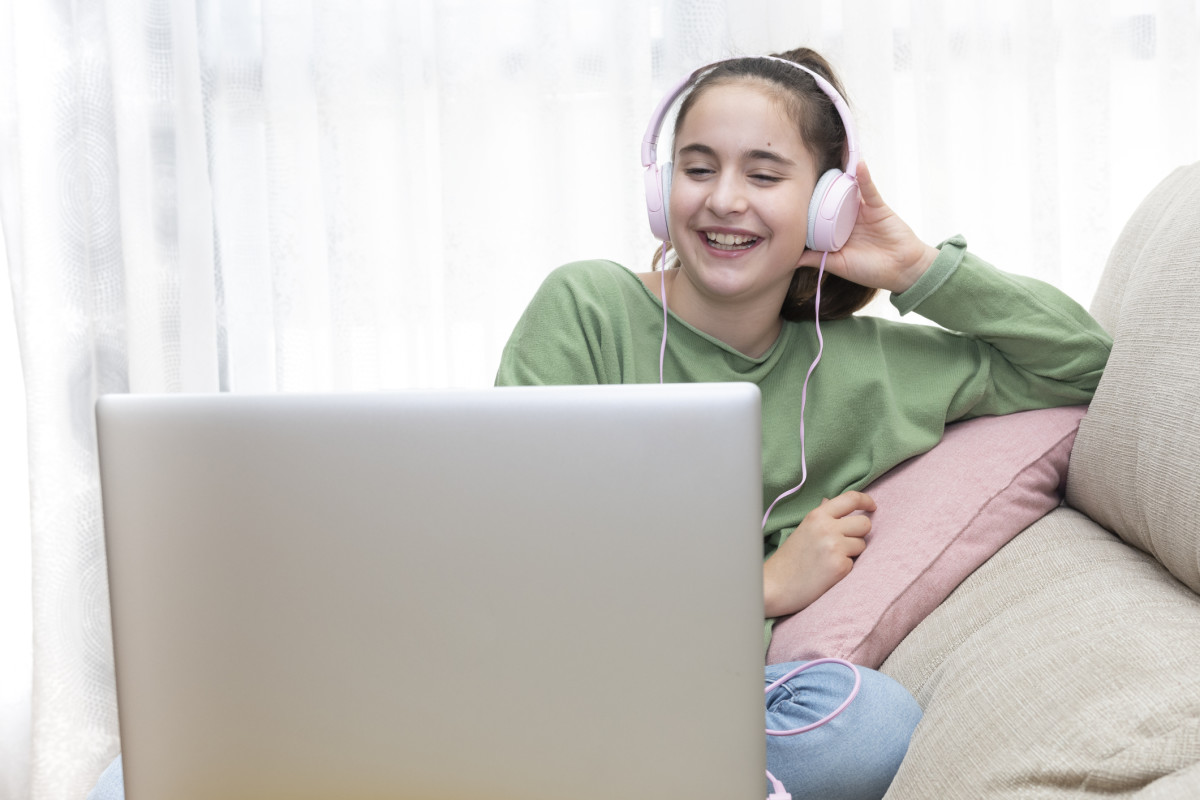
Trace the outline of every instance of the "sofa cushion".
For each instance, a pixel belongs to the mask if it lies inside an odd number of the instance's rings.
[[[1200,759],[1200,662],[1195,655],[1200,638],[1200,599],[1149,556],[1130,547],[1076,511],[1063,506],[1025,530],[973,574],[901,644],[881,668],[911,690],[926,712],[888,796],[889,800],[924,800],[935,797],[976,798],[1110,796],[1130,798],[1145,787],[1151,796],[1178,799],[1195,797],[1196,783],[1170,776],[1195,772]]]
[[[1082,423],[1072,458],[1066,500],[1130,543],[1151,554],[1193,590],[1200,591],[1200,167],[1200,163],[1175,171],[1148,196],[1128,223],[1113,249],[1091,310],[1114,336],[1114,348],[1086,420]]]
[[[1200,761],[1191,767],[1171,774],[1157,780],[1141,791],[1136,794],[1136,800],[1194,800],[1197,794],[1197,790],[1200,785]]]
[[[768,653],[768,663],[837,656],[865,666],[877,667],[900,641],[970,573],[1025,527],[1058,505],[1073,440],[1085,407],[1066,407],[1023,412],[1002,417],[985,417],[949,425],[941,442],[931,450],[896,467],[865,489],[877,503],[867,547],[848,575],[807,608],[776,623]]]

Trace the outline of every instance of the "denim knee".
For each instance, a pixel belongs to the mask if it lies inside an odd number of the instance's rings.
[[[889,677],[875,671],[859,667],[862,682],[859,693],[847,708],[829,723],[802,735],[767,737],[767,767],[795,798],[865,799],[883,797],[906,752],[913,732],[922,715],[919,705],[905,689]],[[766,728],[789,731],[819,721],[838,707],[852,691],[855,676],[848,668],[835,664],[821,664],[801,674],[771,692],[766,699]],[[795,663],[770,666],[765,674],[766,686],[799,665]]]

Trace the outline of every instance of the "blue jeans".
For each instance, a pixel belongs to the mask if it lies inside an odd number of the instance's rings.
[[[796,799],[865,800],[882,797],[899,767],[922,711],[908,692],[895,681],[875,671],[859,668],[863,679],[859,694],[846,710],[829,723],[810,732],[794,736],[767,736],[767,767]],[[849,670],[836,664],[821,664],[795,677],[766,696],[766,729],[792,730],[822,719],[840,705],[850,692],[855,678]],[[105,771],[86,800],[124,800],[122,761],[119,755]],[[795,663],[768,666],[765,671],[764,688],[799,665]]]
[[[767,737],[767,767],[795,799],[860,800],[883,797],[897,771],[922,712],[915,700],[900,684],[879,672],[859,667],[863,682],[857,696],[844,711],[827,724],[801,735]],[[772,730],[793,730],[820,720],[840,706],[854,687],[854,673],[842,666],[828,663],[815,666],[772,691],[766,698],[766,728]],[[764,687],[799,666],[800,662],[767,666]]]

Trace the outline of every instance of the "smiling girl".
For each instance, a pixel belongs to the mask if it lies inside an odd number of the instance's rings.
[[[851,571],[869,530],[874,503],[861,489],[895,465],[936,445],[950,420],[1090,401],[1106,361],[1112,341],[1081,307],[1047,284],[997,271],[970,252],[960,236],[934,247],[922,241],[883,201],[865,165],[849,157],[847,125],[833,98],[808,71],[818,74],[841,96],[840,86],[824,58],[805,48],[769,58],[734,58],[695,73],[676,117],[668,199],[663,271],[637,274],[606,260],[573,263],[552,272],[531,302],[504,351],[497,378],[498,385],[751,381],[762,393],[764,506],[770,506],[764,529],[764,601],[768,635],[771,620],[803,609]],[[768,737],[768,767],[796,797],[867,798],[883,796],[897,771],[922,712],[908,692],[881,673],[863,669],[859,697],[830,723],[802,736]],[[767,728],[791,730],[822,719],[845,699],[854,681],[846,669],[826,664],[784,682],[767,696]],[[837,252],[817,252],[809,226],[811,200],[824,175],[845,165],[856,179],[861,197],[851,209],[852,232]],[[854,315],[882,288],[901,313],[917,310],[940,328]],[[818,315],[825,332],[821,371],[805,384],[820,349]],[[767,666],[768,685],[797,665]],[[807,431],[807,461],[799,444],[802,414]]]

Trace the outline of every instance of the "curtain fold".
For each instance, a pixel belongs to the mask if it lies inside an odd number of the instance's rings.
[[[27,467],[28,462],[24,388],[16,338],[16,328],[7,270],[0,269],[0,442],[5,443],[0,449],[0,800],[12,800],[29,797],[31,721],[30,699],[32,691],[32,615],[30,573],[31,564]],[[5,251],[3,231],[0,227],[0,255]]]
[[[545,273],[569,259],[605,257],[642,270],[655,249],[644,215],[638,149],[648,115],[663,92],[690,69],[720,57],[812,46],[830,58],[846,85],[868,162],[886,200],[929,242],[963,231],[977,251],[1002,268],[1047,279],[1087,303],[1120,226],[1147,191],[1174,166],[1200,159],[1200,24],[1195,0],[1017,3],[878,0],[457,0],[0,0],[0,211],[24,388],[12,414],[28,414],[27,476],[0,475],[21,500],[0,510],[0,559],[0,586],[27,586],[33,610],[6,602],[0,636],[33,641],[0,641],[0,651],[32,654],[0,665],[0,800],[80,798],[119,747],[93,409],[104,392],[331,391],[488,385],[509,331]]]

